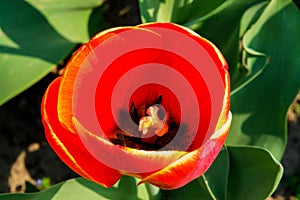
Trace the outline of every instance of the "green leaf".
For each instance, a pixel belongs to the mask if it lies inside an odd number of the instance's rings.
[[[204,175],[181,188],[174,190],[167,191],[161,190],[161,199],[167,200],[180,199],[192,200],[196,197],[201,197],[201,200],[218,200],[220,199],[225,200],[244,199],[242,200],[266,199],[276,188],[279,182],[283,172],[283,169],[280,163],[266,150],[258,147],[242,146],[225,146],[220,153],[212,165]]]
[[[208,185],[207,186],[207,182],[203,176],[199,177],[201,178],[196,179],[188,184],[178,189],[172,190],[161,190],[161,200],[184,200],[182,199],[188,200],[192,200],[196,198],[194,197],[201,197],[201,200],[215,200],[215,198],[211,192]]]
[[[222,150],[213,164],[205,174],[192,182],[181,188],[173,190],[162,190],[158,193],[158,188],[147,184],[143,184],[137,187],[137,179],[127,176],[123,176],[119,182],[111,188],[106,188],[82,178],[71,179],[53,186],[41,192],[36,193],[14,194],[0,194],[0,200],[8,200],[13,199],[24,200],[47,199],[52,199],[56,200],[63,199],[70,199],[79,200],[83,199],[104,200],[158,200],[179,200],[184,199],[191,200],[201,196],[201,200],[230,199],[230,200],[239,199],[251,200],[256,199],[264,199],[272,193],[278,184],[282,174],[282,168],[279,162],[267,151],[261,148],[240,146],[235,147],[229,146]]]
[[[87,41],[89,37],[88,28],[89,16],[93,8],[100,5],[100,1],[96,0],[80,1],[61,1],[57,0],[53,1],[39,0],[24,1],[16,0],[0,1],[0,91],[0,105],[27,88],[33,84],[45,75],[62,60],[67,57],[76,45],[75,42],[80,42]]]
[[[213,10],[226,0],[214,0],[216,1],[204,0],[201,1],[197,0],[139,0],[139,4],[141,13],[141,18],[144,23],[149,22],[163,21],[164,22],[173,22],[179,24],[183,24],[189,21],[205,15],[209,13],[209,12]]]
[[[197,32],[202,36],[206,38],[212,42],[220,49],[228,63],[231,76],[231,78],[234,78],[238,64],[239,56],[239,35],[240,23],[243,15],[245,11],[255,5],[264,1],[265,0],[242,0],[238,1],[234,0],[228,0],[223,3],[206,15],[198,18],[194,20],[188,22],[183,25],[189,27]]]
[[[139,6],[140,8],[142,21],[145,23],[148,22],[154,22],[159,21],[166,22],[170,22],[172,18],[173,12],[172,14],[173,9],[172,8],[174,5],[174,0],[169,1],[153,0],[139,0]]]
[[[300,12],[290,0],[279,0],[270,2],[257,21],[246,33],[243,39],[243,45],[247,48],[265,55],[269,58],[268,64],[258,77],[231,95],[231,110],[233,114],[233,119],[229,136],[227,140],[227,144],[260,146],[266,148],[274,155],[276,159],[280,160],[284,152],[286,141],[286,117],[288,109],[300,87],[300,46],[296,45],[300,34]],[[262,67],[262,62],[261,57],[248,57],[247,64],[250,69],[255,69]]]
[[[227,196],[228,179],[230,166],[230,161],[229,154],[227,148],[228,147],[224,147],[220,153],[218,155],[216,159],[208,170],[203,176],[204,176],[210,189],[216,198],[217,199],[219,199],[226,200]]]
[[[227,199],[232,200],[239,200],[241,199],[246,200],[261,199],[265,199],[273,193],[280,181],[283,171],[281,164],[267,151],[261,148],[249,147],[238,146],[234,147],[228,147],[228,151],[230,158],[230,169],[229,173],[228,184]]]
[[[97,184],[82,178],[71,179],[53,186],[41,192],[36,193],[14,194],[0,194],[0,200],[8,200],[12,199],[25,200],[48,199],[57,200],[65,199],[80,200],[84,199],[103,200],[150,200],[148,196],[147,191],[144,184],[140,186],[136,187],[136,180],[131,177],[124,176],[116,185],[111,188],[105,188]]]
[[[98,7],[103,3],[103,0],[84,0],[86,1],[78,0],[67,1],[55,0],[50,1],[46,0],[27,0],[27,2],[39,11],[46,19],[51,26],[61,35],[68,40],[74,43],[83,43],[88,41],[90,37],[88,26],[88,23],[93,10]],[[99,22],[101,18],[101,15],[99,15]]]
[[[150,184],[146,184],[146,183],[142,186],[145,186],[149,199],[150,200],[159,200],[161,195],[160,193],[160,189],[157,187]],[[143,195],[140,196],[143,197]],[[144,196],[146,196],[145,194]]]
[[[249,28],[257,21],[259,17],[262,13],[265,8],[268,4],[269,3],[268,1],[264,1],[264,2],[259,3],[251,7],[245,11],[242,17],[240,25],[240,37],[242,37]]]
[[[225,146],[204,176],[210,189],[216,198],[217,199],[227,200],[241,199],[245,200],[262,199],[266,199],[276,188],[279,183],[283,170],[281,165],[269,152],[262,148],[242,146]]]
[[[232,77],[237,76],[235,75],[238,64],[239,54],[239,40],[240,22],[245,11],[255,5],[266,0],[242,0],[238,1],[234,0],[226,0],[228,1],[220,0],[212,1],[206,0],[202,1],[194,0],[167,0],[163,1],[159,0],[140,0],[139,3],[141,12],[141,16],[144,22],[164,21],[178,23],[190,28],[211,41],[221,50],[229,64]]]
[[[263,70],[268,66],[269,60],[268,56],[263,53],[255,51],[254,49],[250,49],[241,42],[239,43],[243,44],[239,46],[241,46],[240,53],[239,58],[240,56],[240,61],[237,66],[236,70],[231,69],[231,90],[232,94],[236,92],[244,86],[248,84],[261,74]],[[269,2],[265,1],[257,4],[251,7],[244,13],[240,23],[239,37],[242,38],[247,30],[255,23]],[[261,59],[261,65],[257,65],[254,67],[250,67],[252,66],[248,64],[254,59]]]

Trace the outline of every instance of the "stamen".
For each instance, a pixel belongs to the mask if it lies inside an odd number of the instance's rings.
[[[168,126],[166,122],[166,117],[162,120],[159,118],[158,113],[159,109],[156,105],[148,107],[147,111],[146,113],[150,116],[143,117],[140,119],[139,124],[139,131],[143,132],[142,133],[142,139],[144,142],[153,143],[156,141],[157,136],[160,137],[161,137],[167,133],[168,131]]]

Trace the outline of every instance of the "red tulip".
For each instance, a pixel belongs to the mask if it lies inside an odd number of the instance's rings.
[[[87,43],[81,46],[69,62],[62,77],[57,78],[48,88],[44,96],[42,104],[42,117],[47,139],[54,150],[58,155],[69,167],[82,176],[109,188],[118,181],[122,174],[141,178],[140,183],[149,183],[164,189],[172,189],[181,187],[204,173],[213,162],[223,145],[228,133],[231,121],[229,93],[230,93],[228,67],[220,51],[211,43],[185,27],[169,23],[152,23],[131,27],[122,27],[109,29],[98,34]]]

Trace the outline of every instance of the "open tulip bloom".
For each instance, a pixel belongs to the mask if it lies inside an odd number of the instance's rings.
[[[67,65],[64,74],[52,82],[45,93],[42,104],[42,116],[47,139],[54,150],[63,162],[80,175],[105,187],[111,187],[124,175],[130,175],[141,179],[139,183],[149,183],[164,189],[173,189],[181,187],[203,174],[209,168],[221,149],[227,136],[231,124],[229,74],[227,70],[228,66],[220,51],[210,42],[187,28],[171,23],[150,23],[131,27],[122,27],[109,29],[98,34],[77,50]]]

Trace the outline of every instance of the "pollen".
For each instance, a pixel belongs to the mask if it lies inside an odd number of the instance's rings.
[[[155,136],[155,135],[161,137],[167,133],[168,131],[168,125],[166,122],[166,118],[168,117],[164,117],[164,119],[160,119],[158,115],[159,108],[158,107],[154,105],[149,107],[146,112],[148,116],[142,117],[139,122],[139,131],[143,132],[142,133],[142,138],[145,138]]]

